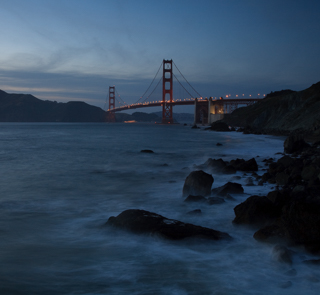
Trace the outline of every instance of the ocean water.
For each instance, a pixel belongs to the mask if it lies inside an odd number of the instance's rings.
[[[221,294],[316,294],[320,286],[320,270],[302,263],[304,259],[315,258],[299,249],[294,249],[293,265],[276,262],[272,253],[273,245],[256,242],[253,238],[254,229],[232,225],[234,207],[252,194],[265,195],[272,189],[272,185],[256,186],[244,186],[245,195],[234,195],[235,200],[216,205],[193,204],[185,203],[182,194],[183,183],[188,174],[210,157],[228,160],[239,158],[249,159],[255,157],[259,165],[259,173],[263,175],[265,167],[262,160],[270,157],[279,158],[283,148],[283,138],[277,137],[212,132],[180,125],[169,126],[148,124],[42,124],[0,123],[0,262],[0,294]],[[109,217],[117,215],[127,209],[145,209],[167,217],[227,232],[233,237],[233,241],[169,241],[150,236],[137,235],[104,226]],[[231,175],[214,175],[213,189],[233,179]],[[194,216],[186,213],[195,209],[202,209],[202,214]],[[250,174],[238,173],[242,185]],[[140,153],[144,149],[152,149],[154,154]]]

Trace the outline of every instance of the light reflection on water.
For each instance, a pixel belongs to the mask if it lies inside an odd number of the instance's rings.
[[[230,133],[217,133],[200,130],[193,130],[189,127],[133,124],[0,124],[0,154],[1,162],[0,195],[0,256],[1,260],[0,279],[0,294],[302,294],[311,294],[319,287],[320,270],[307,267],[302,262],[304,253],[297,254],[292,267],[273,261],[271,251],[273,246],[256,242],[252,237],[254,230],[232,225],[234,206],[243,201],[251,194],[264,194],[271,188],[265,187],[245,187],[246,196],[235,196],[236,200],[213,206],[183,203],[182,190],[184,179],[194,169],[192,165],[204,163],[209,157],[229,159],[240,157],[247,159],[259,155],[258,162],[283,150],[283,140],[278,138]],[[165,216],[227,232],[235,239],[231,242],[185,241],[174,242],[148,236],[139,236],[105,227],[106,219],[130,208],[146,209]],[[214,188],[230,180],[230,176],[214,175]],[[185,214],[198,207],[203,211],[199,217]],[[287,274],[293,267],[298,273],[293,277]],[[152,149],[154,154],[139,153],[143,149]],[[293,286],[282,289],[289,280]],[[215,146],[217,142],[223,143],[222,147]]]

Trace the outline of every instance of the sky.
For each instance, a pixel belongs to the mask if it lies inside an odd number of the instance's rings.
[[[109,86],[115,86],[118,95],[128,103],[135,103],[146,91],[164,59],[173,61],[190,84],[202,97],[212,97],[244,95],[253,97],[284,89],[303,90],[320,81],[320,0],[314,0],[113,0],[0,0],[0,89],[9,93],[29,93],[40,99],[62,102],[73,101],[82,101],[105,109]],[[178,71],[173,67],[173,73],[179,75]]]

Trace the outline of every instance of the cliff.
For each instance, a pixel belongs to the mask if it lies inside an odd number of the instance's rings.
[[[300,132],[306,135],[320,135],[320,81],[304,91],[294,91],[286,90],[273,93],[270,94],[265,98],[251,106],[240,108],[236,110],[231,114],[227,115],[223,120],[227,124],[234,127],[243,127],[252,132],[257,133],[280,134],[287,135],[294,132]]]

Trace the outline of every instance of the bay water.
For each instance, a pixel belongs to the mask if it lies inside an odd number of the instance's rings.
[[[306,259],[315,258],[299,249],[294,249],[293,265],[283,264],[273,258],[272,245],[257,242],[253,238],[254,229],[231,224],[234,217],[233,208],[251,195],[266,195],[273,187],[269,184],[262,186],[245,186],[245,180],[252,175],[236,172],[242,179],[235,181],[232,175],[214,175],[213,189],[231,180],[244,185],[245,195],[234,195],[234,200],[227,200],[224,204],[210,205],[183,202],[182,191],[184,181],[190,172],[209,158],[229,160],[239,158],[249,159],[255,157],[259,165],[259,174],[263,175],[265,167],[263,160],[270,157],[281,158],[284,138],[262,135],[245,135],[235,132],[213,132],[181,125],[132,124],[12,123],[0,123],[0,129],[0,294],[316,294],[320,284],[320,270],[302,263]],[[166,217],[211,228],[229,233],[233,237],[232,241],[206,241],[202,240],[170,241],[147,235],[138,235],[105,226],[108,217],[117,215],[127,209],[142,209],[157,213]],[[202,213],[197,215],[187,214],[194,209],[201,209]],[[150,149],[155,153],[140,153],[145,149]]]

